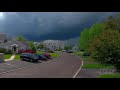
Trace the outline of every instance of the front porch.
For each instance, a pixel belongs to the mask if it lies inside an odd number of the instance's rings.
[[[12,46],[11,44],[11,49],[13,53],[14,54],[18,53],[19,46],[17,44],[13,44]]]

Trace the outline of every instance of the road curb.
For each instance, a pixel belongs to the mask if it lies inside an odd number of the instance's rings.
[[[82,64],[76,73],[73,77],[73,78],[77,78],[76,77],[80,71],[83,65],[83,59],[76,55],[73,56],[75,56],[81,60],[82,62]]]

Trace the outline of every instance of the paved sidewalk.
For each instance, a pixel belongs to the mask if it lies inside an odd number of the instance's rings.
[[[15,57],[15,55],[12,55],[9,59],[5,59],[5,61],[12,61]]]

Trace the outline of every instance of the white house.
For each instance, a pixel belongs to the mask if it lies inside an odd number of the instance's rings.
[[[45,49],[56,50],[64,49],[64,42],[59,40],[47,40],[43,41],[43,44]]]
[[[77,50],[79,49],[77,45],[72,47],[73,52],[79,51]]]
[[[28,47],[28,43],[24,41],[17,41],[15,40],[7,41],[5,33],[4,35],[2,34],[0,34],[0,38],[1,36],[0,41],[1,41],[0,44],[0,48],[4,48],[8,50],[9,49],[13,51],[13,53],[18,53],[19,50],[26,50]],[[3,36],[3,37],[2,38],[2,36]]]

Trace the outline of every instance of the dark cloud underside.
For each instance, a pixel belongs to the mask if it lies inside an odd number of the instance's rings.
[[[108,16],[113,15],[113,16],[119,13],[117,12],[5,12],[4,15],[4,19],[0,20],[0,31],[1,33],[5,33],[9,36],[10,36],[14,37],[18,35],[22,35],[28,39],[31,40],[39,41],[42,40],[51,39],[60,40],[64,40],[72,38],[77,37],[79,36],[81,31],[85,28],[89,27],[90,26],[94,23],[104,21]]]

